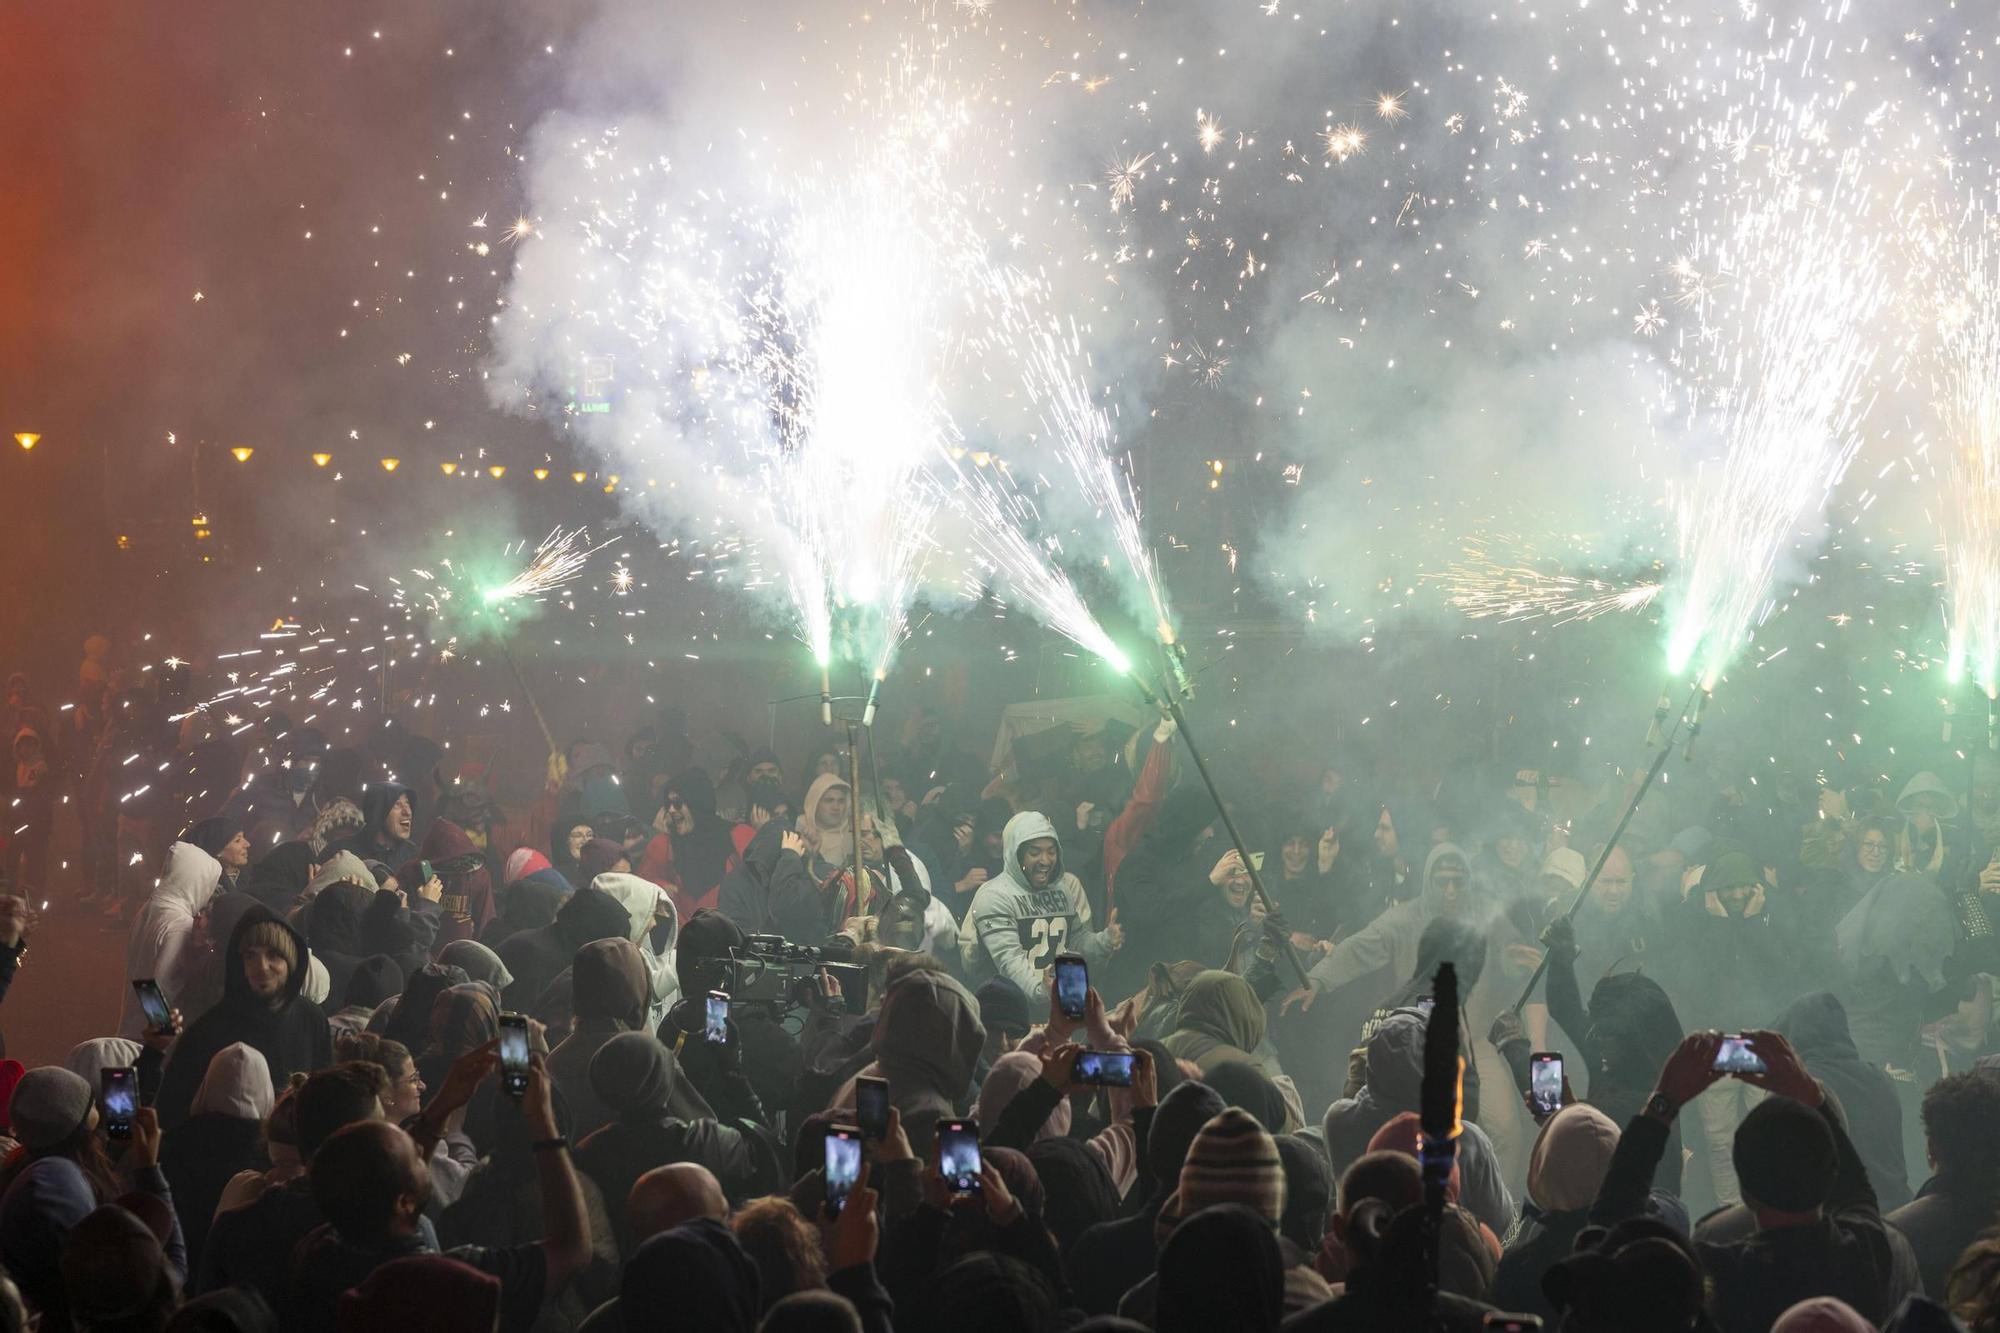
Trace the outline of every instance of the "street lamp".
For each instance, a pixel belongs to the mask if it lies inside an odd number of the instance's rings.
[[[38,433],[30,432],[19,432],[13,436],[23,451],[32,451],[41,437]]]

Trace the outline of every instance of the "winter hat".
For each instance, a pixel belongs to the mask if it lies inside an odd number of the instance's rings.
[[[1205,1084],[1191,1080],[1177,1086],[1161,1100],[1153,1115],[1147,1139],[1147,1159],[1156,1177],[1169,1184],[1175,1183],[1195,1138],[1206,1124],[1227,1109],[1221,1096]]]
[[[551,869],[551,864],[547,856],[533,847],[521,847],[509,854],[504,866],[504,883],[511,884],[538,872]]]
[[[1204,1075],[1204,1079],[1224,1101],[1227,1106],[1240,1108],[1251,1113],[1266,1130],[1275,1135],[1284,1132],[1289,1113],[1281,1090],[1256,1066],[1246,1061],[1225,1060],[1216,1062]]]
[[[234,820],[225,815],[218,814],[198,821],[189,827],[179,840],[193,845],[212,856],[217,856],[245,828],[240,820]]]
[[[419,1327],[445,1332],[493,1329],[500,1315],[502,1285],[499,1279],[454,1258],[429,1252],[393,1259],[372,1271],[364,1281],[339,1296],[337,1328],[341,1330],[371,1330],[394,1326]]]
[[[400,995],[405,985],[405,975],[395,960],[384,954],[374,954],[359,961],[349,976],[343,998],[343,1007],[363,1007],[374,1009],[391,996]]]
[[[1282,1160],[1272,1137],[1248,1112],[1229,1107],[1209,1121],[1196,1135],[1180,1172],[1178,1186],[1163,1206],[1155,1226],[1155,1238],[1163,1243],[1182,1219],[1219,1203],[1240,1203],[1250,1207],[1275,1227],[1281,1219],[1285,1200],[1285,1179]]]
[[[982,1023],[989,1032],[997,1029],[1017,1035],[1026,1035],[1032,1025],[1025,999],[1019,987],[1006,978],[994,977],[981,984],[974,993]]]
[[[1530,1200],[1545,1213],[1571,1212],[1588,1208],[1596,1198],[1620,1136],[1619,1126],[1601,1111],[1583,1102],[1564,1107],[1543,1125],[1531,1152],[1526,1186]]]
[[[1744,1196],[1770,1207],[1792,1212],[1803,1212],[1821,1207],[1831,1192],[1837,1165],[1833,1137],[1821,1113],[1787,1097],[1774,1096],[1764,1099],[1746,1115],[1736,1131],[1732,1145],[1732,1158]]]
[[[1569,884],[1572,889],[1581,888],[1587,873],[1585,860],[1581,852],[1569,847],[1553,849],[1545,858],[1541,870],[1543,875],[1557,877]]]
[[[627,853],[622,843],[609,838],[593,838],[584,844],[578,859],[581,875],[585,882],[593,881],[597,876],[611,870],[618,861],[627,859]]]
[[[143,1052],[139,1043],[128,1038],[110,1037],[91,1039],[78,1043],[65,1057],[63,1066],[80,1077],[94,1090],[100,1085],[102,1069],[109,1067],[123,1067],[135,1065]]]
[[[1897,810],[1906,816],[1914,813],[1919,799],[1927,796],[1943,808],[1937,817],[1947,822],[1956,819],[1959,812],[1958,803],[1955,797],[1935,773],[1923,771],[1911,778],[1896,801]]]
[[[1761,870],[1752,856],[1739,848],[1730,848],[1713,857],[1703,870],[1697,889],[1701,894],[1716,893],[1759,883],[1761,879]]]
[[[90,1113],[93,1097],[91,1085],[78,1074],[62,1067],[44,1066],[27,1071],[16,1086],[9,1111],[15,1138],[31,1152],[55,1146],[70,1137],[84,1122]]]

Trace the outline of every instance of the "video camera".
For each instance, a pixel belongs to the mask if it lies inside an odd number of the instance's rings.
[[[838,936],[820,945],[795,944],[777,935],[750,935],[742,948],[733,948],[728,956],[693,959],[691,966],[698,988],[726,991],[733,1005],[764,1004],[779,1010],[806,1003],[821,969],[831,969],[840,980],[844,995],[866,994],[865,969],[853,962],[854,944]]]

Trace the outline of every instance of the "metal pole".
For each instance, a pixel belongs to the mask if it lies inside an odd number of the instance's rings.
[[[552,755],[558,753],[558,747],[535,696],[526,681],[516,661],[503,640],[497,640],[498,649],[528,704],[545,741],[548,751]]]
[[[1207,789],[1220,815],[1226,831],[1244,869],[1248,872],[1253,890],[1269,917],[1277,914],[1276,908],[1263,886],[1260,874],[1207,768],[1203,757],[1189,729],[1184,712],[1176,695],[1170,691],[1165,695],[1165,703],[1189,751],[1201,780]],[[1281,939],[1277,942],[1303,987],[1310,985],[1306,970],[1292,949],[1289,939]]]
[[[1636,813],[1638,807],[1663,769],[1674,748],[1681,723],[1690,720],[1685,706],[1680,716],[1662,737],[1659,750],[1592,868],[1563,917],[1570,920],[1580,909]],[[1524,1008],[1549,967],[1548,953],[1546,950],[1512,1009],[1517,1014]],[[1701,712],[1705,709],[1708,696],[1697,688],[1690,695],[1690,703],[1695,709],[1688,740],[1688,752],[1691,756],[1693,744],[1699,733]]]
[[[855,890],[856,915],[865,915],[870,905],[864,875],[861,844],[861,794],[857,724],[848,720],[847,725],[849,748],[850,790],[850,815],[852,842],[852,862]]]

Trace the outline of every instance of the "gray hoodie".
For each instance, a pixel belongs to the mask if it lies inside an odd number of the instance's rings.
[[[1433,886],[1434,871],[1442,859],[1455,856],[1469,871],[1470,861],[1461,848],[1451,842],[1434,845],[1425,862],[1422,893],[1416,898],[1394,904],[1359,931],[1343,940],[1311,969],[1308,977],[1314,989],[1325,993],[1388,968],[1391,980],[1382,992],[1384,997],[1409,981],[1415,970],[1423,928],[1441,911]],[[1460,904],[1459,915],[1482,925],[1486,907],[1467,899]],[[1475,886],[1468,882],[1465,892],[1470,894]]]
[[[980,886],[959,931],[961,963],[973,984],[996,975],[1010,980],[1032,1001],[1047,999],[1043,972],[1060,952],[1075,951],[1091,962],[1103,962],[1114,951],[1108,933],[1091,930],[1091,910],[1079,880],[1058,862],[1055,876],[1046,888],[1033,889],[1021,864],[1021,850],[1030,842],[1047,837],[1059,841],[1054,823],[1037,811],[1023,811],[1010,818],[1003,831],[1005,874]]]

